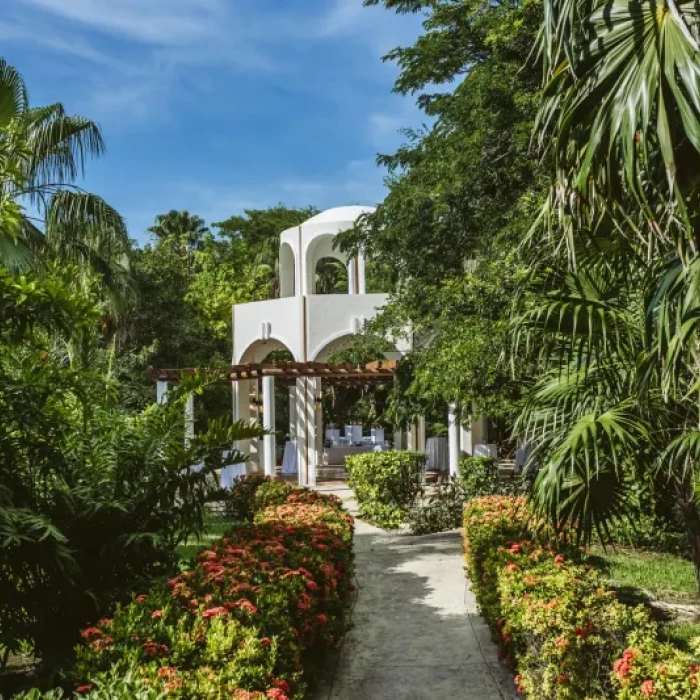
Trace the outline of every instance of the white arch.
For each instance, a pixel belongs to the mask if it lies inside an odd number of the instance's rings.
[[[296,292],[296,257],[294,249],[289,242],[282,241],[280,245],[279,254],[280,295],[283,298],[295,296]]]
[[[308,245],[305,252],[306,290],[306,294],[315,294],[316,280],[316,270],[319,261],[324,258],[332,258],[340,261],[343,265],[347,265],[348,261],[348,256],[332,246],[335,238],[335,234],[325,233],[314,238]]]
[[[235,364],[250,364],[261,363],[271,352],[279,350],[285,350],[290,353],[294,361],[298,361],[293,352],[283,340],[272,335],[269,340],[263,340],[257,339],[248,345],[237,360]]]

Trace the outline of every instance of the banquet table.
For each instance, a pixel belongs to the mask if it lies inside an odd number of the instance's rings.
[[[220,487],[224,489],[231,489],[234,485],[237,479],[246,475],[246,463],[237,463],[239,464],[230,465],[222,469],[219,476]]]
[[[426,470],[435,471],[445,471],[449,469],[449,448],[447,438],[443,437],[432,437],[427,439],[426,444],[426,453],[427,457],[426,464]]]
[[[363,445],[341,445],[328,447],[324,448],[323,455],[323,466],[344,466],[346,457],[369,452],[381,452],[389,450],[388,446],[381,444],[367,444]]]

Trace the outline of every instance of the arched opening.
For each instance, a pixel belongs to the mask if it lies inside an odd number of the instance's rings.
[[[306,294],[329,293],[345,293],[347,289],[347,271],[340,271],[341,266],[344,270],[347,263],[347,256],[334,248],[335,234],[323,234],[314,239],[309,245],[306,252]],[[326,291],[337,283],[340,288],[345,279],[345,292]]]
[[[285,298],[295,296],[296,290],[296,280],[295,257],[292,247],[287,243],[282,243],[280,247],[279,260],[280,292],[280,297]]]
[[[347,294],[349,291],[347,267],[342,261],[334,257],[324,257],[317,261],[316,265],[314,285],[314,293],[319,295],[330,294]]]

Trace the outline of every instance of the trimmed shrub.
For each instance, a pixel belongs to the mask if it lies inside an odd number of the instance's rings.
[[[485,618],[492,629],[502,657],[517,672],[516,683],[525,697],[546,700],[574,700],[582,698],[633,700],[649,696],[652,666],[657,671],[672,651],[675,668],[683,668],[686,686],[693,673],[688,654],[679,662],[679,652],[658,643],[655,625],[645,608],[625,606],[616,600],[614,592],[607,589],[600,575],[585,563],[585,554],[571,544],[567,533],[563,533],[554,545],[541,523],[533,521],[523,499],[491,496],[472,500],[465,509],[465,556],[471,584]],[[635,675],[628,671],[629,658],[644,659],[642,649],[647,649],[648,665]],[[697,695],[663,693],[659,698],[693,698]]]
[[[359,507],[360,516],[381,527],[389,529],[397,529],[406,519],[409,511],[422,489],[422,475],[426,458],[425,454],[400,451],[361,453],[346,459],[349,485],[353,488]]]
[[[82,686],[103,683],[113,672],[130,673],[141,685],[176,698],[276,698],[280,700],[303,698],[311,671],[344,630],[345,614],[351,593],[353,521],[334,498],[307,491],[291,491],[284,502],[254,514],[255,524],[242,525],[195,557],[195,567],[137,597],[131,604],[117,609],[116,615],[82,631],[84,643],[78,648],[76,674]],[[241,492],[251,493],[251,482],[244,482]]]

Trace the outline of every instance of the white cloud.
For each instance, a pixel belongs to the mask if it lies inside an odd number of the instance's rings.
[[[195,3],[190,0],[23,0],[27,3],[69,20],[73,20],[96,30],[146,42],[167,45],[176,45],[205,39],[221,26],[221,21],[227,18],[226,5],[219,0],[199,0]]]

